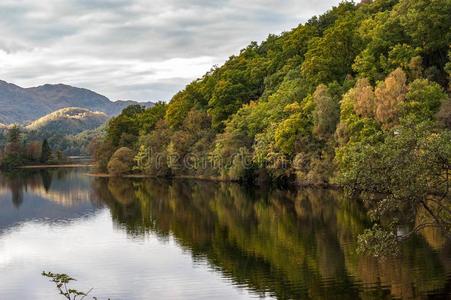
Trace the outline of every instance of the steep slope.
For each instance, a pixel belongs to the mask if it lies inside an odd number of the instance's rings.
[[[58,109],[69,107],[79,107],[94,111],[99,111],[103,112],[109,116],[113,116],[118,114],[126,107],[133,104],[139,104],[135,101],[120,101],[114,102],[104,96],[87,89],[61,84],[52,85],[48,84],[36,87],[28,88],[24,88],[4,81],[0,81],[0,123],[8,124],[15,123],[26,123],[46,115]],[[152,102],[138,103],[147,107],[153,106]]]
[[[95,112],[82,108],[70,107],[68,108],[64,108],[47,115],[33,122],[24,128],[26,129],[48,135],[62,135],[77,134],[83,131],[96,128],[103,124],[107,121],[108,117],[104,112]]]

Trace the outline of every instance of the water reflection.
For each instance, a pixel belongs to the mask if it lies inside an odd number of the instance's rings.
[[[73,219],[91,213],[103,205],[92,188],[90,179],[81,175],[83,171],[74,172],[69,170],[60,169],[51,171],[47,170],[21,171],[16,173],[0,174],[0,231],[24,222],[34,220],[46,220],[50,222]]]
[[[98,211],[103,207],[107,207],[117,232],[126,232],[128,239],[120,242],[129,245],[149,242],[149,236],[157,236],[161,244],[174,239],[178,248],[190,254],[198,268],[205,268],[205,262],[210,270],[233,282],[234,287],[262,297],[271,296],[282,299],[303,299],[360,298],[364,299],[417,298],[433,296],[445,298],[451,294],[451,243],[434,230],[426,230],[403,247],[401,257],[396,259],[378,260],[356,255],[356,236],[369,226],[364,209],[355,201],[349,201],[340,192],[327,190],[304,190],[300,191],[249,189],[233,184],[200,182],[152,180],[94,179],[82,175],[82,171],[67,171],[37,172],[26,175],[0,178],[0,229],[35,218],[55,219],[59,218],[76,219],[90,211]],[[206,295],[199,290],[180,298],[199,298]],[[123,269],[129,267],[124,260],[114,261]],[[13,218],[6,216],[15,210]],[[161,255],[152,259],[164,259]],[[149,278],[141,274],[143,281]],[[185,269],[177,272],[190,273]],[[139,256],[140,261],[147,259]],[[97,266],[101,270],[106,266]]]
[[[245,286],[261,294],[269,293],[277,298],[290,299],[310,298],[325,299],[337,297],[375,299],[395,297],[412,298],[433,294],[449,294],[451,265],[450,256],[450,243],[436,232],[424,231],[423,235],[412,240],[403,249],[402,258],[382,261],[359,256],[355,253],[357,236],[368,224],[364,210],[354,201],[348,201],[339,192],[323,190],[283,191],[247,190],[237,185],[176,181],[172,182],[150,181],[145,182],[106,180],[96,180],[96,189],[110,209],[115,222],[134,236],[141,236],[149,232],[156,232],[162,237],[174,236],[179,244],[200,260],[207,259],[211,266],[234,280],[237,285]]]

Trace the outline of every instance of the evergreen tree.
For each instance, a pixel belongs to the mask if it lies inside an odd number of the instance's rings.
[[[7,142],[13,144],[11,143],[19,144],[21,139],[21,132],[19,127],[17,126],[13,126],[8,132],[7,138]]]
[[[41,157],[40,159],[41,163],[47,163],[49,160],[51,156],[51,149],[48,143],[47,139],[44,139],[43,143],[42,144]]]
[[[6,153],[9,155],[15,156],[19,156],[21,151],[21,144],[20,146],[21,138],[21,132],[19,127],[18,126],[14,126],[8,131],[7,138],[7,142]]]

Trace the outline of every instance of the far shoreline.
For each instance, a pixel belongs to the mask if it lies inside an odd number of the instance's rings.
[[[168,177],[154,175],[138,174],[124,174],[117,176],[106,173],[89,172],[84,174],[89,177],[98,178],[108,178],[143,179],[163,179],[161,178],[180,180],[187,180],[206,181],[211,182],[234,183],[241,183],[239,181],[217,177],[205,176],[195,176],[183,175]],[[95,167],[95,164],[48,164],[50,165],[42,164],[38,165],[33,165],[21,166],[16,169],[29,169],[27,170],[35,169],[46,169],[69,168],[90,168]],[[303,182],[305,183],[293,183],[288,185],[299,188],[306,187],[310,187],[330,189],[342,189],[343,187],[339,185],[335,184],[325,183],[318,184]]]
[[[93,167],[96,165],[92,164],[51,164],[47,165],[45,164],[41,164],[39,165],[32,165],[20,166],[16,168],[19,169],[37,169],[56,168],[76,168],[89,167]]]
[[[99,178],[137,179],[158,179],[181,180],[189,180],[202,181],[222,183],[233,183],[242,184],[242,182],[236,180],[226,179],[218,177],[198,176],[181,175],[168,177],[152,175],[138,174],[125,174],[117,176],[106,173],[86,173],[85,175],[90,177]],[[309,188],[309,187],[325,189],[338,190],[342,189],[344,187],[336,184],[328,183],[311,183],[305,182],[303,183],[288,183],[287,182],[288,186],[300,188]],[[259,186],[259,184],[253,183],[254,186]]]

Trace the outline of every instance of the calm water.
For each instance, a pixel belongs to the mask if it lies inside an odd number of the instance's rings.
[[[0,299],[60,299],[51,283],[40,275],[43,270],[70,274],[78,280],[74,287],[84,290],[94,287],[93,295],[113,299],[240,299],[263,298],[298,299],[358,299],[425,298],[444,299],[451,296],[451,242],[445,240],[436,232],[427,230],[404,246],[401,258],[382,261],[356,255],[356,236],[369,225],[364,210],[354,201],[349,201],[338,192],[320,190],[288,191],[248,190],[237,185],[200,182],[96,179],[83,175],[88,170],[56,170],[52,171],[37,171],[14,176],[0,175]]]

